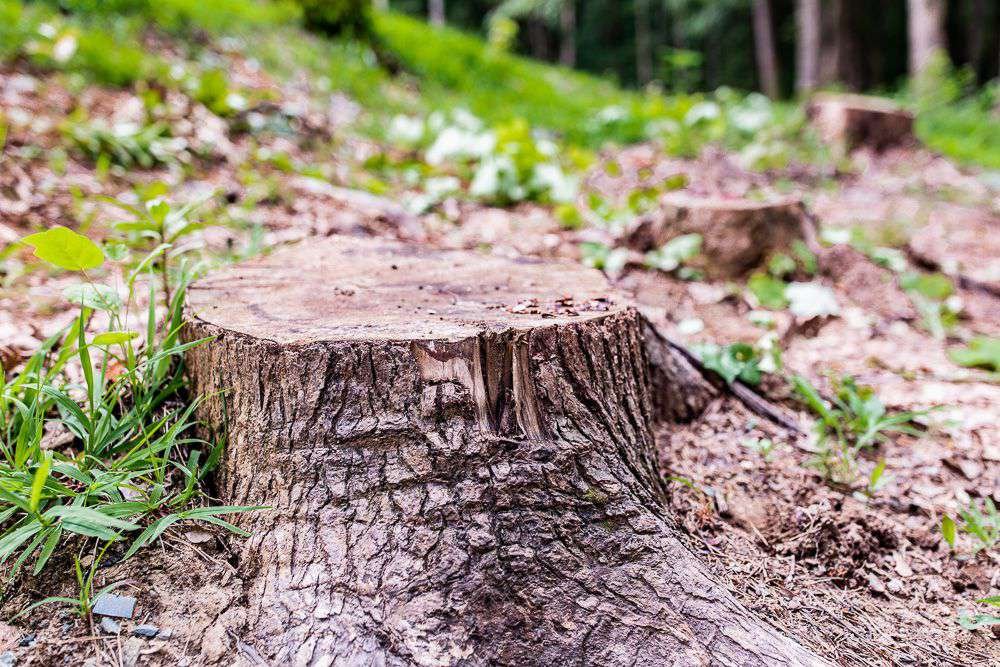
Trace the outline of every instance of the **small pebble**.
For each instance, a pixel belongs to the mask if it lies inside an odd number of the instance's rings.
[[[29,633],[22,638],[19,642],[19,647],[30,647],[34,645],[36,640],[36,633]]]
[[[119,623],[111,618],[106,617],[101,619],[100,626],[102,631],[108,634],[116,635],[120,633],[121,627]]]
[[[159,629],[156,625],[144,624],[136,627],[133,631],[133,636],[138,637],[153,639],[159,634]]]
[[[0,653],[0,667],[13,667],[16,663],[16,657],[12,651],[5,651],[2,653]]]

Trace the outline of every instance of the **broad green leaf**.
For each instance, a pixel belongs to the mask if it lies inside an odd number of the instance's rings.
[[[103,264],[104,256],[100,248],[86,237],[62,226],[57,226],[48,230],[27,236],[21,241],[33,247],[35,256],[54,265],[67,270],[76,271],[97,268]]]
[[[753,273],[746,286],[762,307],[773,309],[781,309],[788,305],[788,300],[785,293],[787,284],[763,272]]]
[[[92,344],[98,346],[109,346],[124,343],[139,337],[139,333],[135,331],[110,331],[99,334],[92,339]]]
[[[73,304],[91,309],[113,311],[121,307],[122,303],[118,293],[112,288],[105,285],[89,283],[81,283],[67,286],[63,292],[64,297]]]
[[[977,337],[970,340],[966,348],[955,348],[949,351],[949,356],[953,362],[961,366],[983,368],[996,372],[1000,372],[1000,338]]]

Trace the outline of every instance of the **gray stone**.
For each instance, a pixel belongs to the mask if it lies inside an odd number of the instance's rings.
[[[100,623],[100,629],[107,634],[116,635],[120,633],[121,627],[119,623],[111,618],[105,616]]]
[[[93,613],[104,616],[128,619],[132,618],[136,603],[136,598],[129,596],[123,596],[107,594],[101,596],[96,602],[93,608]]]
[[[136,626],[133,631],[133,635],[138,637],[154,639],[160,632],[157,626],[149,624]]]

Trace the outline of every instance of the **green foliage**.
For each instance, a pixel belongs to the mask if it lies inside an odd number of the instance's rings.
[[[959,513],[961,524],[957,523],[949,517],[942,520],[942,533],[950,547],[954,550],[956,541],[956,526],[964,532],[974,538],[976,544],[973,553],[986,549],[992,549],[1000,540],[1000,513],[991,499],[988,497],[983,500],[982,509],[976,502],[971,502],[968,507]],[[945,519],[949,522],[946,530]]]
[[[730,385],[737,380],[755,386],[761,382],[762,372],[760,367],[762,359],[760,352],[751,345],[744,343],[735,343],[724,346],[708,343],[694,347],[693,351],[698,355],[705,367],[719,374]]]
[[[628,251],[623,248],[612,248],[604,244],[596,242],[583,242],[579,244],[581,259],[584,264],[593,268],[599,269],[612,276],[619,274],[624,269],[628,256]]]
[[[369,34],[371,29],[371,0],[296,0],[302,9],[303,18],[305,26],[311,30],[330,35],[338,35],[345,34],[357,36],[365,36]]]
[[[952,307],[948,299],[954,292],[954,287],[951,279],[943,274],[937,273],[922,273],[913,272],[904,274],[900,278],[900,287],[906,291],[921,316],[922,327],[939,340],[944,339],[947,333],[958,323],[958,313]]]
[[[162,243],[125,271],[127,296],[123,301],[115,288],[89,280],[66,290],[69,298],[80,307],[73,325],[49,338],[10,379],[0,373],[0,558],[8,578],[14,578],[23,566],[33,562],[34,573],[41,572],[53,554],[72,543],[85,545],[94,539],[105,543],[104,550],[136,530],[141,532],[126,556],[156,539],[170,523],[182,520],[202,521],[242,533],[218,515],[250,510],[243,507],[187,508],[200,495],[199,484],[218,461],[222,444],[211,445],[193,436],[193,414],[199,400],[183,403],[183,352],[205,341],[182,342],[179,337],[186,279],[182,277],[169,305],[167,319],[157,326],[154,285],[150,282],[144,346],[139,343],[140,333],[127,327],[137,281],[164,255],[169,243]],[[85,237],[60,226],[24,238],[38,257],[63,269],[76,271],[97,270],[105,263],[105,252]],[[149,201],[145,214],[138,208],[132,232],[140,235],[148,231],[171,242],[181,238],[188,224],[167,233],[173,210],[160,199]],[[85,614],[96,594],[92,594],[93,570],[85,576],[77,562],[79,599],[53,598],[42,601],[73,603]],[[94,307],[106,311],[108,329],[88,337]],[[127,261],[128,254],[109,244],[107,254]],[[144,532],[142,524],[159,516]]]
[[[645,262],[648,267],[667,272],[671,272],[688,267],[681,267],[685,262],[697,256],[701,251],[703,240],[701,234],[693,233],[675,237],[659,248],[648,252],[645,257]],[[680,276],[690,278],[696,275],[689,270],[686,275]]]
[[[767,308],[776,310],[785,308],[789,302],[786,296],[786,285],[784,281],[762,272],[753,273],[747,283],[747,288],[761,306]]]
[[[104,256],[100,248],[86,237],[62,226],[57,226],[42,232],[36,233],[23,238],[22,242],[33,247],[35,256],[60,268],[71,271],[79,271],[96,268],[102,265],[104,261]]]
[[[804,403],[817,418],[815,425],[817,440],[812,464],[834,483],[852,485],[858,477],[856,454],[883,440],[891,433],[904,433],[916,436],[922,434],[913,425],[913,420],[927,412],[911,411],[889,413],[872,388],[859,385],[848,375],[834,382],[832,403],[825,400],[808,380],[796,374],[792,380],[794,389]]]
[[[76,579],[78,593],[76,598],[60,596],[53,596],[47,597],[30,605],[13,617],[17,618],[28,613],[37,607],[53,603],[66,605],[74,608],[78,616],[86,617],[99,599],[121,586],[126,582],[117,582],[104,587],[95,592],[93,590],[93,585],[96,573],[109,547],[113,544],[115,540],[109,540],[93,559],[86,573],[84,573],[80,557],[74,554],[74,572]]]
[[[981,368],[993,371],[995,373],[1000,372],[1000,339],[987,337],[976,337],[971,339],[966,347],[950,349],[948,354],[952,361],[961,366]]]
[[[171,139],[169,125],[157,121],[146,125],[123,123],[111,126],[100,120],[90,121],[74,116],[67,120],[62,127],[64,135],[71,145],[97,164],[113,164],[127,169],[137,167],[146,169],[174,163],[183,155],[187,144],[182,140]]]
[[[988,612],[984,613],[968,614],[964,613],[960,614],[958,621],[961,626],[968,630],[976,630],[983,627],[988,627],[996,625],[1000,625],[1000,615]],[[991,596],[977,600],[978,603],[989,605],[993,607],[1000,607],[1000,596]]]

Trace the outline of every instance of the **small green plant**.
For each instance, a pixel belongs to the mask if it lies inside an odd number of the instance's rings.
[[[811,463],[834,483],[852,485],[858,478],[856,454],[886,439],[889,433],[904,433],[919,437],[920,433],[913,425],[913,420],[927,411],[909,411],[889,413],[872,388],[859,385],[848,375],[834,382],[834,396],[831,402],[826,401],[815,387],[804,377],[796,375],[792,379],[794,389],[804,403],[817,418],[815,425],[817,438],[815,455]],[[873,481],[876,485],[885,467]]]
[[[697,256],[701,251],[703,238],[700,234],[692,233],[675,237],[659,248],[648,252],[645,257],[645,263],[647,267],[666,272],[677,272],[678,276],[684,279],[696,279],[700,274],[690,267],[683,266],[684,263]]]
[[[63,132],[68,141],[87,158],[97,163],[113,164],[126,168],[138,167],[146,169],[175,163],[186,156],[186,141],[171,138],[169,127],[165,123],[156,122],[143,126],[125,123],[112,126],[98,120],[89,122],[78,116],[73,116],[63,126]]]
[[[782,280],[763,272],[756,272],[748,279],[747,288],[756,300],[762,307],[775,310],[779,310],[788,306],[789,302],[786,293],[787,284]]]
[[[728,384],[732,384],[738,380],[751,385],[758,385],[762,377],[762,372],[760,367],[762,359],[760,352],[751,345],[744,343],[737,343],[721,346],[711,343],[705,343],[695,347],[694,352],[701,360],[705,367],[717,373]]]
[[[743,446],[752,451],[760,455],[766,462],[770,462],[773,458],[779,444],[769,438],[747,438],[742,441]]]
[[[900,286],[909,296],[920,315],[923,328],[938,340],[943,340],[947,334],[957,324],[958,312],[950,298],[954,292],[954,286],[951,278],[939,273],[922,273],[913,272],[900,275]]]
[[[124,301],[115,287],[94,282],[88,274],[104,265],[106,253],[89,239],[61,226],[23,238],[37,257],[67,271],[79,272],[85,280],[66,289],[64,296],[79,307],[79,315],[68,329],[51,336],[10,380],[0,374],[0,565],[13,559],[5,574],[10,579],[33,558],[35,574],[70,540],[116,542],[139,530],[148,518],[176,515],[183,519],[204,521],[243,533],[217,515],[250,511],[249,507],[230,506],[184,509],[200,496],[199,484],[218,461],[223,443],[209,444],[192,436],[193,414],[199,400],[185,404],[179,400],[183,384],[182,354],[205,341],[182,342],[179,337],[186,279],[182,277],[171,301],[166,320],[157,326],[154,283],[150,282],[144,346],[137,344],[142,334],[128,326],[130,309],[136,298],[136,284],[164,248],[157,248],[126,274]],[[93,575],[84,577],[78,567],[82,609],[88,611]],[[101,310],[108,323],[106,331],[90,336],[87,331],[96,310]],[[163,532],[151,526],[138,537],[128,555]],[[50,444],[49,432],[60,433],[59,445]]]
[[[996,625],[1000,625],[1000,615],[990,612],[970,614],[964,612],[959,614],[958,621],[961,626],[968,630],[976,630],[983,627],[987,627]],[[979,599],[975,602],[995,607],[1000,607],[1000,594]]]
[[[85,574],[79,555],[74,555],[74,570],[77,586],[77,597],[55,596],[49,596],[28,606],[13,617],[15,619],[28,613],[38,607],[49,604],[62,604],[73,608],[79,617],[85,617],[89,615],[95,603],[103,596],[122,586],[125,582],[116,582],[106,586],[94,592],[93,587],[95,576],[102,560],[114,540],[109,540],[93,558]]]
[[[613,248],[598,242],[581,242],[579,246],[582,263],[593,268],[599,269],[612,276],[619,274],[625,267],[628,257],[628,251],[623,248]]]
[[[949,351],[949,356],[953,362],[961,366],[986,369],[996,373],[1000,373],[1000,339],[987,337],[977,337],[970,340],[967,346],[963,348],[954,348]]]
[[[205,228],[206,223],[190,219],[203,202],[193,202],[180,206],[173,206],[168,197],[168,187],[160,181],[136,189],[135,194],[139,201],[136,206],[121,200],[102,196],[100,200],[117,208],[129,215],[129,219],[115,223],[114,228],[123,235],[125,248],[116,249],[122,259],[126,259],[127,247],[142,252],[146,257],[138,264],[157,270],[160,275],[166,303],[170,305],[172,277],[169,268],[171,264],[170,260],[179,244],[193,234]]]
[[[952,550],[956,548],[958,529],[974,538],[976,544],[973,553],[994,548],[1000,540],[1000,513],[991,499],[987,497],[983,500],[982,509],[976,502],[971,502],[967,508],[960,511],[959,515],[961,522],[960,524],[947,515],[943,517],[941,525],[942,536]]]
[[[869,475],[865,491],[868,496],[872,496],[884,486],[890,480],[885,475],[886,463],[885,459],[880,459],[874,467]]]

